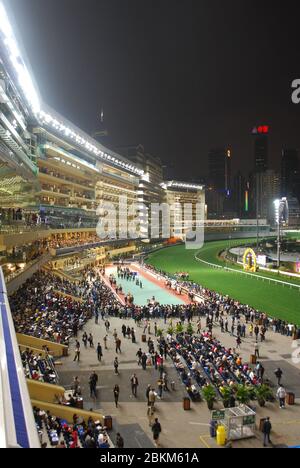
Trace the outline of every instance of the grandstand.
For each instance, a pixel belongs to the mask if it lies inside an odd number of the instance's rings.
[[[155,167],[149,168],[149,161],[144,165],[142,161],[136,163],[108,149],[44,103],[34,80],[24,52],[21,48],[8,4],[1,1],[0,6],[0,222],[0,245],[3,286],[1,290],[4,295],[2,310],[1,335],[7,341],[3,359],[7,359],[7,374],[1,372],[1,392],[4,404],[10,393],[9,388],[17,392],[14,386],[17,377],[9,366],[17,366],[20,385],[18,408],[3,404],[1,421],[5,424],[1,446],[12,446],[33,447],[39,444],[23,374],[30,380],[29,385],[31,399],[39,409],[53,403],[53,391],[46,390],[43,386],[58,384],[58,376],[51,358],[65,355],[67,351],[62,343],[54,344],[35,336],[19,333],[17,339],[13,331],[4,278],[10,295],[16,291],[41,268],[52,271],[60,278],[76,280],[81,270],[104,264],[109,260],[144,251],[143,243],[125,238],[119,239],[119,229],[115,239],[104,241],[97,237],[96,230],[102,206],[109,204],[115,207],[119,217],[127,216],[127,210],[119,206],[119,197],[126,194],[128,204],[150,205],[152,193],[160,194],[162,202],[164,193],[160,186],[161,178],[155,179],[156,189],[151,178],[162,172],[161,167],[155,168],[160,162],[155,160]],[[61,408],[51,408],[51,413],[66,419],[71,415],[61,414]],[[5,313],[10,323],[10,337],[4,323]],[[15,434],[10,432],[10,427],[15,427]],[[24,330],[23,318],[22,325],[18,331]],[[57,389],[57,395],[63,392]],[[141,208],[140,217],[144,216]],[[134,218],[133,213],[128,221]],[[21,353],[20,358],[17,340]],[[92,415],[84,415],[89,419]]]
[[[153,448],[147,419],[136,417],[144,412],[147,401],[144,395],[135,401],[132,391],[132,372],[137,372],[142,385],[146,390],[145,375],[154,387],[159,377],[166,404],[171,403],[173,410],[161,406],[172,436],[166,436],[166,444],[199,447],[198,431],[187,431],[178,442],[175,431],[179,422],[206,427],[211,413],[197,409],[194,415],[182,414],[182,400],[189,396],[195,404],[203,400],[207,386],[213,386],[217,402],[222,402],[222,388],[234,387],[231,396],[235,398],[235,386],[248,385],[254,393],[263,385],[249,365],[243,364],[228,335],[224,346],[218,340],[224,337],[216,330],[217,339],[210,335],[213,326],[218,327],[211,317],[218,317],[219,306],[244,320],[251,317],[287,339],[300,336],[298,326],[279,319],[269,321],[267,315],[218,295],[190,281],[188,271],[158,271],[143,262],[146,254],[185,240],[186,231],[196,226],[195,208],[199,202],[205,208],[205,189],[204,185],[180,181],[164,181],[161,160],[139,152],[138,157],[125,156],[105,147],[43,102],[12,22],[7,2],[0,1],[0,310],[0,447],[37,448],[43,446],[67,448],[114,448],[115,428],[122,427],[127,436],[128,445]],[[263,220],[230,220],[203,220],[206,240],[249,238],[258,232],[261,237],[270,236],[270,226]],[[152,219],[159,214],[158,206],[149,216],[151,202],[178,206],[170,219],[170,236],[151,238]],[[126,218],[129,223],[139,218],[139,225],[134,236],[124,233],[124,226],[119,222],[114,234],[100,239],[97,229],[107,214],[107,206],[113,207],[118,220]],[[112,418],[107,414],[115,414],[112,390],[118,375],[132,409]],[[114,328],[122,327],[126,360],[120,360],[122,371],[120,376],[114,359],[118,351]],[[177,236],[179,213],[184,204],[190,204],[193,209],[181,236]],[[199,323],[207,318],[207,330],[193,339],[193,317]],[[86,374],[95,369],[100,374],[101,386],[92,388]],[[93,332],[105,344],[104,359],[93,340]],[[128,206],[118,203],[125,194],[128,204],[138,207],[128,215]],[[137,362],[137,351],[140,344],[142,369]],[[96,394],[101,388],[101,406]],[[178,246],[186,266],[186,255]],[[188,328],[180,328],[185,321]]]

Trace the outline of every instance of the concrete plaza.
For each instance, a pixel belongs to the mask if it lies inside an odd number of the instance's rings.
[[[137,328],[131,319],[123,321],[116,318],[109,318],[111,324],[107,351],[104,350],[103,339],[106,333],[103,321],[99,320],[99,325],[92,320],[86,325],[85,330],[94,335],[95,348],[99,340],[102,346],[104,355],[101,363],[98,362],[95,349],[81,347],[81,363],[74,362],[74,340],[71,344],[69,357],[63,359],[63,365],[58,368],[61,384],[70,388],[74,376],[78,376],[81,382],[85,407],[113,417],[114,432],[120,431],[125,439],[125,447],[139,447],[148,448],[153,447],[151,431],[147,415],[146,388],[149,383],[157,389],[158,372],[151,368],[144,371],[138,366],[136,355],[138,348],[147,351],[147,345],[141,342],[142,328]],[[292,361],[292,354],[295,350],[292,346],[292,339],[268,331],[266,342],[261,345],[261,360],[266,370],[265,378],[272,382],[274,393],[277,389],[274,371],[279,365],[283,371],[283,382],[287,390],[296,393],[296,405],[281,411],[277,402],[267,404],[265,408],[260,408],[257,404],[257,421],[269,415],[273,426],[273,442],[275,446],[294,446],[300,444],[300,365]],[[175,391],[165,392],[161,401],[157,401],[155,416],[159,418],[162,426],[161,446],[165,448],[209,448],[216,447],[216,441],[210,438],[209,431],[210,414],[205,402],[192,403],[190,411],[184,411],[182,401],[186,394],[185,389],[170,359],[166,363],[169,382],[175,381]],[[119,357],[119,377],[114,374],[113,362],[116,356],[113,335],[115,328],[122,341],[122,353]],[[88,382],[89,376],[94,369],[98,373],[99,379],[97,400],[90,399]],[[234,447],[242,448],[249,447],[262,447],[262,435],[258,430],[255,438],[233,443]],[[247,363],[254,348],[254,338],[247,337],[243,342],[240,354]],[[130,339],[122,339],[121,328],[123,323],[136,329],[137,343],[133,345]],[[225,346],[234,347],[236,339],[228,334],[222,334],[219,327],[214,327],[214,334]],[[135,399],[131,394],[130,379],[133,373],[137,374],[139,381],[138,397]],[[114,407],[113,388],[117,382],[120,387],[120,401],[119,408]],[[158,321],[159,328],[166,328],[162,321]],[[216,409],[223,406],[218,402]],[[78,337],[81,340],[82,331]],[[152,325],[152,338],[154,338]]]

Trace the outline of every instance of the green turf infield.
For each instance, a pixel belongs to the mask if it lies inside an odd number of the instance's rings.
[[[218,258],[219,252],[229,247],[229,241],[207,242],[200,251],[186,250],[184,245],[175,246],[164,249],[154,253],[149,256],[148,263],[158,268],[170,273],[183,272],[189,272],[190,279],[210,289],[229,296],[245,304],[248,304],[257,309],[265,312],[272,316],[284,319],[300,325],[300,290],[275,283],[270,283],[267,279],[275,277],[266,274],[265,279],[261,279],[254,275],[250,277],[237,272],[229,272],[222,269],[216,269],[195,260],[195,255],[207,262],[228,266]],[[241,245],[244,243],[249,243],[249,239],[244,241],[237,241],[231,242],[231,245]],[[298,281],[291,281],[298,285]],[[280,277],[281,281],[286,279]]]

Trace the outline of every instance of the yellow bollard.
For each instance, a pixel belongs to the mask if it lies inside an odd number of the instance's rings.
[[[217,442],[218,446],[225,446],[226,442],[226,430],[224,426],[219,426],[217,430]]]

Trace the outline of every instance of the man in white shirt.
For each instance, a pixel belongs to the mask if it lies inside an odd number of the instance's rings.
[[[281,385],[278,390],[277,393],[277,397],[279,400],[280,405],[280,409],[285,409],[285,404],[287,393],[284,387]]]

